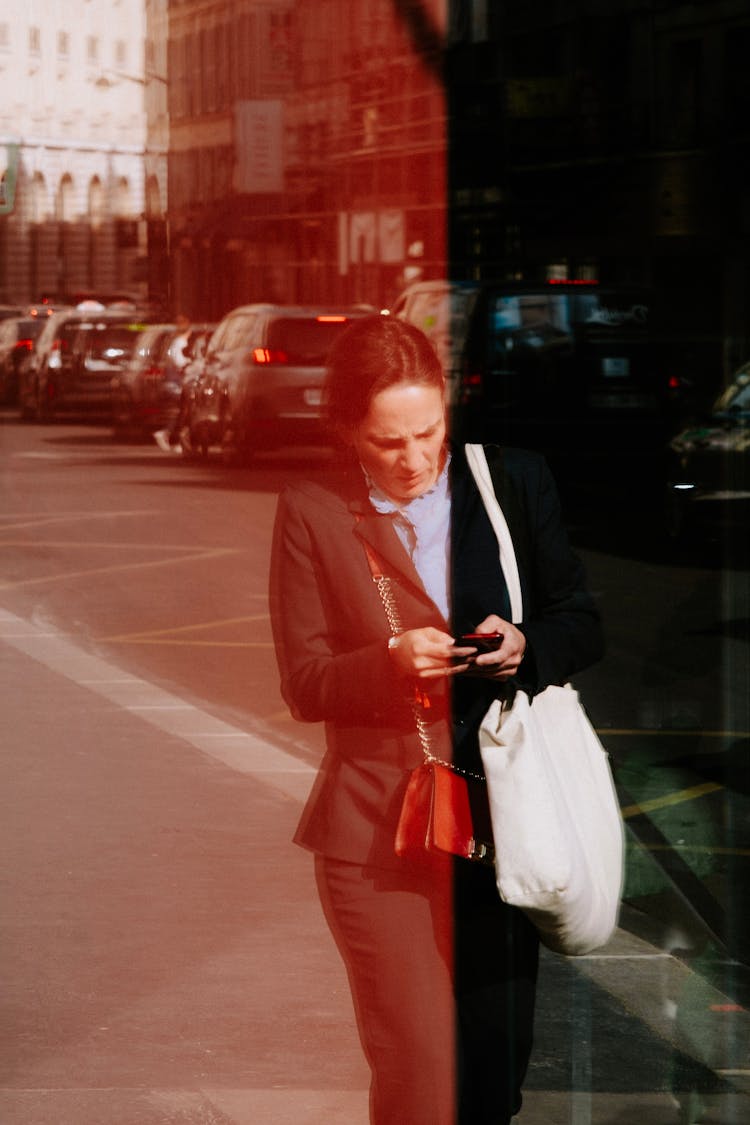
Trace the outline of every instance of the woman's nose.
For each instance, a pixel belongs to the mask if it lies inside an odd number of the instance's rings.
[[[420,448],[415,444],[404,447],[402,455],[402,463],[404,467],[409,470],[416,470],[420,464]]]

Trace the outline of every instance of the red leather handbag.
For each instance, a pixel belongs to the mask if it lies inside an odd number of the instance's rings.
[[[411,772],[403,801],[395,839],[396,855],[406,856],[425,852],[442,852],[490,864],[494,862],[486,787],[482,782],[459,773],[447,763],[426,756],[424,762]]]
[[[418,734],[424,755],[424,762],[412,771],[405,792],[395,838],[395,851],[399,856],[438,851],[489,864],[495,863],[486,786],[483,778],[437,758],[432,753],[428,726],[423,717],[417,694],[411,700]],[[378,591],[393,636],[398,636],[403,630],[388,576],[384,575],[376,555],[369,543],[364,543],[371,574]]]

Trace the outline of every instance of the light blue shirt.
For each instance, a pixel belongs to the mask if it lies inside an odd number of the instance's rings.
[[[398,505],[382,492],[365,471],[365,475],[369,488],[369,498],[375,510],[382,514],[392,514],[395,531],[408,553],[427,592],[448,622],[450,618],[450,521],[451,511],[448,471],[450,453],[444,467],[432,488],[404,505]]]

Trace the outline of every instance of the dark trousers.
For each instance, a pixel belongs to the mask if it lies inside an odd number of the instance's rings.
[[[521,1106],[521,1087],[531,1051],[539,941],[533,928],[521,913],[500,902],[491,868],[459,860],[427,860],[391,873],[317,856],[316,871],[321,901],[330,927],[346,965],[363,1047],[372,1071],[370,1111],[372,1125],[506,1125]]]

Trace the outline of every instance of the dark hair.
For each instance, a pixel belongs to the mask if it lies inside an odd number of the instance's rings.
[[[376,314],[355,320],[341,334],[332,347],[328,357],[325,385],[325,399],[329,425],[341,435],[360,425],[366,416],[373,398],[384,389],[403,383],[428,385],[443,388],[444,378],[440,361],[430,341],[419,329],[398,318]]]

